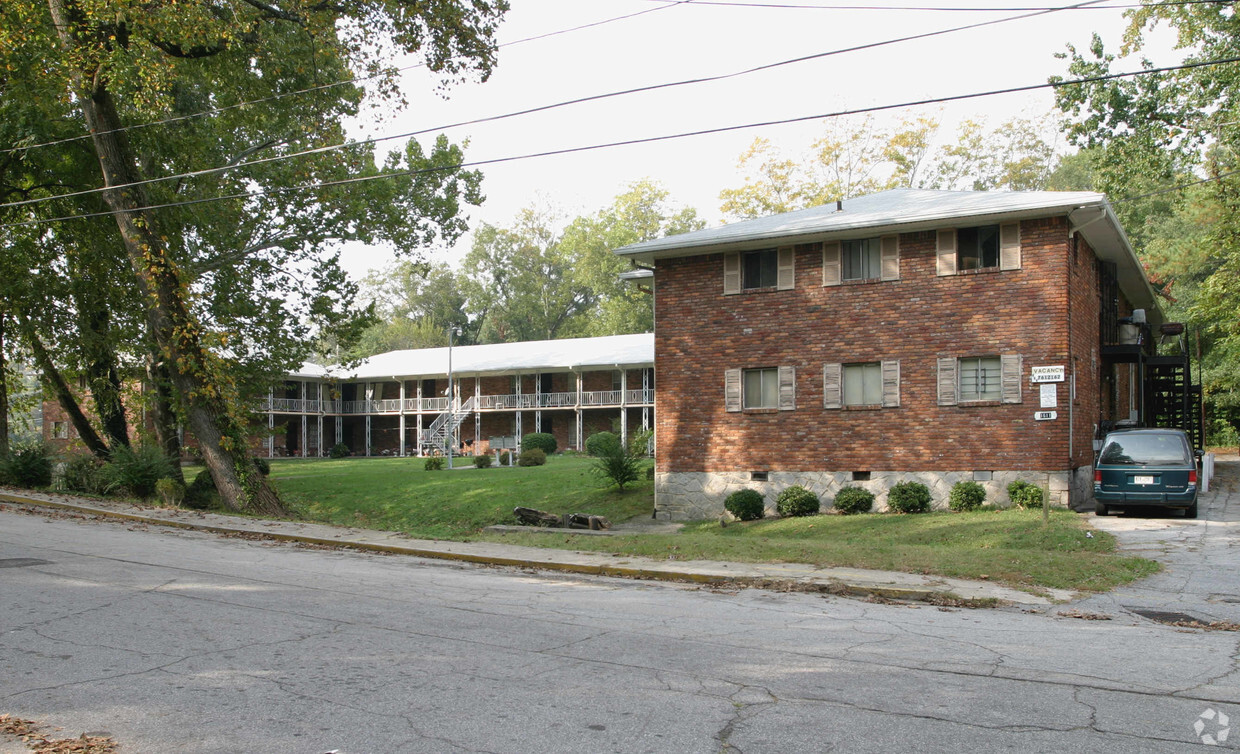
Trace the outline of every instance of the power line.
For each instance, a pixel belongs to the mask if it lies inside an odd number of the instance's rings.
[[[1233,0],[1168,0],[1161,2],[1091,6],[1087,8],[1046,6],[980,7],[869,5],[828,5],[789,3],[770,3],[721,0],[698,0],[693,5],[704,6],[772,9],[847,11],[929,11],[952,12],[1001,12],[1070,9],[1100,10],[1117,9],[1132,9],[1169,6],[1182,6],[1202,4],[1230,4]],[[652,2],[669,3],[676,0],[649,0]]]
[[[1101,3],[1107,0],[1087,0],[1075,5],[985,21],[886,40],[796,57],[725,74],[668,82],[598,94],[501,114],[391,135],[341,143],[216,167],[157,177],[129,183],[83,190],[1,204],[0,209],[38,204],[56,200],[170,181],[205,176],[263,164],[421,135],[432,132],[506,119],[594,101],[670,88],[722,81],[787,66],[842,54],[867,50],[1025,19],[1072,8],[1078,8]]]
[[[1232,170],[1218,175],[1192,181],[1168,187],[1143,194],[1117,199],[1111,202],[1113,205],[1152,197],[1170,193],[1178,192],[1191,187],[1208,183],[1219,181],[1234,175],[1240,174],[1240,170]]]
[[[349,84],[364,82],[385,76],[389,73],[399,73],[425,67],[427,63],[419,63],[397,68],[389,72],[381,72],[366,76],[354,77],[252,100],[247,100],[228,105],[199,112],[98,132],[102,135],[142,129],[160,125],[172,124],[220,114],[244,107],[272,102],[294,96],[298,96]],[[699,0],[665,0],[665,5],[554,31],[540,34],[497,45],[496,49],[504,48],[575,32],[672,8]],[[0,155],[9,153],[65,144],[92,138],[93,134],[82,135],[28,145],[0,149]]]
[[[244,192],[140,207],[128,210],[111,210],[1,224],[0,228],[18,227],[79,219],[86,219],[130,212],[146,211],[249,198],[271,194],[288,193],[357,184],[378,180],[449,171],[626,146],[654,143],[742,130],[885,111],[1047,89],[1054,89],[1123,78],[1240,62],[1240,57],[1227,58],[1089,77],[934,98],[782,119],[719,127],[659,136],[639,138],[504,157],[389,173]]]

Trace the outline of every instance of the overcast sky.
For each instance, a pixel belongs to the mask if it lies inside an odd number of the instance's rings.
[[[989,9],[981,11],[841,9],[839,5],[871,5],[865,0],[757,0],[741,6],[738,0],[667,2],[663,0],[511,0],[512,7],[499,31],[498,66],[488,82],[456,85],[445,98],[434,93],[434,79],[423,69],[406,72],[402,86],[411,106],[392,119],[361,125],[357,132],[373,136],[427,128],[641,86],[726,74],[789,59],[1031,13],[1030,8],[1057,5],[1036,0],[934,0],[926,6]],[[793,64],[723,81],[623,96],[445,131],[455,143],[468,139],[467,160],[488,160],[553,150],[1043,83],[1052,75],[1066,73],[1065,61],[1053,58],[1068,42],[1084,49],[1095,31],[1114,49],[1126,24],[1119,9],[1068,10]],[[720,222],[718,191],[744,183],[736,159],[757,135],[768,138],[788,156],[798,156],[823,129],[822,120],[484,166],[486,203],[469,211],[472,228],[482,221],[502,226],[531,203],[552,207],[568,218],[602,209],[631,182],[648,177],[662,183],[676,203],[694,207],[712,226]],[[878,117],[889,123],[907,115],[931,115],[943,121],[942,137],[950,138],[961,118],[983,119],[992,127],[1013,116],[1033,116],[1054,110],[1049,90],[895,111]],[[387,249],[353,246],[345,253],[345,266],[355,277],[392,262]],[[521,44],[516,41],[642,11],[640,15]],[[453,249],[432,250],[429,258],[456,262],[470,246],[468,235]],[[1161,65],[1179,60],[1167,47],[1150,56]],[[883,0],[883,5],[923,5],[919,0]]]

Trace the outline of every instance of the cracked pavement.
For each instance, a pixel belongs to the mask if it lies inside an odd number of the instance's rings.
[[[0,510],[0,567],[0,630],[0,711],[76,731],[107,732],[128,752],[538,752],[1035,751],[1180,751],[1203,744],[1193,726],[1207,709],[1240,720],[1240,633],[1164,626],[1130,612],[1133,607],[1177,610],[1208,620],[1240,621],[1240,563],[1232,540],[1240,519],[1240,460],[1221,463],[1217,489],[1202,499],[1203,520],[1124,515],[1098,521],[1128,548],[1164,560],[1165,572],[1109,594],[1050,608],[978,610],[884,604],[813,594],[702,588],[675,584],[526,572],[360,552],[317,550],[110,522]],[[1108,614],[1112,620],[1081,620],[1071,612]]]

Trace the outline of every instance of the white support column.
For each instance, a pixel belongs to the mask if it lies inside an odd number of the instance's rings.
[[[370,410],[370,404],[373,398],[373,383],[365,383],[364,394],[365,401],[363,405],[366,413],[365,418],[365,457],[371,457],[371,439],[372,424]]]
[[[268,436],[266,441],[268,458],[274,458],[274,387],[269,387],[268,408],[267,412],[268,424]]]
[[[301,406],[300,415],[301,432],[300,453],[303,458],[308,457],[307,449],[308,441],[308,416],[306,408],[306,402],[308,399],[307,382],[303,380],[300,384]]]
[[[518,373],[515,380],[515,394],[517,397],[517,404],[518,408],[515,417],[515,435],[519,444],[522,433],[522,423],[521,400],[520,400],[522,384],[521,375]]]
[[[323,416],[325,408],[324,399],[324,384],[320,381],[316,386],[316,391],[318,410],[316,419],[317,437],[317,457],[322,457],[325,455],[324,438]]]
[[[481,415],[480,411],[481,403],[481,386],[480,377],[475,376],[475,389],[474,393],[475,399],[475,407],[474,417],[475,423],[474,430],[474,440],[475,456],[480,447],[480,435]]]
[[[542,414],[541,407],[542,403],[541,399],[542,393],[541,384],[542,386],[541,373],[535,373],[535,395],[536,399],[535,404],[535,432],[542,433]]]
[[[650,408],[645,394],[650,390],[650,370],[645,368],[642,372],[643,405],[642,412],[642,430],[647,432],[650,428]]]
[[[628,441],[627,432],[627,370],[623,369],[620,372],[620,413],[621,437],[622,445],[627,448]]]
[[[417,381],[417,388],[416,395],[417,399],[416,410],[416,449],[415,456],[422,457],[422,400],[423,396],[422,387],[422,380]]]
[[[399,404],[399,457],[406,457],[406,436],[405,413],[405,396],[406,394],[405,381],[400,379]]]
[[[582,406],[583,396],[583,373],[579,371],[575,372],[576,378],[576,392],[575,415],[576,428],[577,448],[579,452],[584,451],[583,422],[583,410]]]

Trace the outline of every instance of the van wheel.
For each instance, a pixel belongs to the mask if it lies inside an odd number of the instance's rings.
[[[1185,509],[1185,517],[1194,519],[1198,517],[1198,504],[1195,500],[1192,505]]]
[[[1109,512],[1108,507],[1106,504],[1100,502],[1096,502],[1095,511],[1096,516],[1107,516]]]

